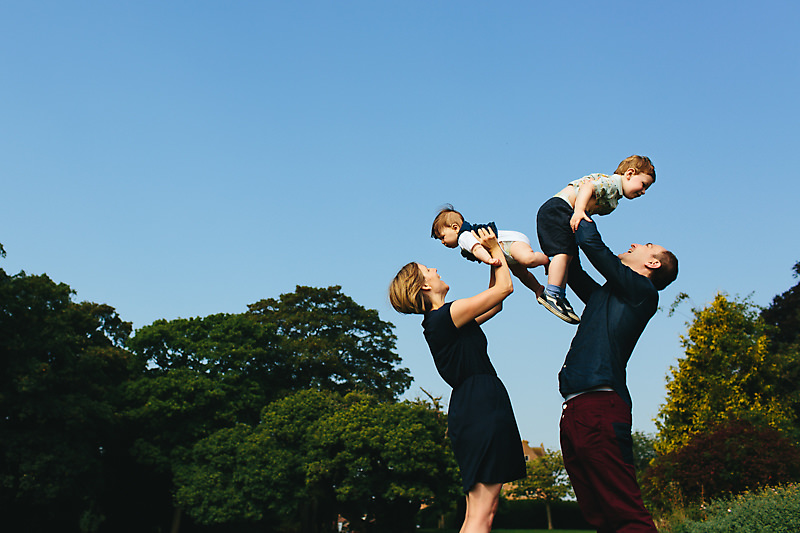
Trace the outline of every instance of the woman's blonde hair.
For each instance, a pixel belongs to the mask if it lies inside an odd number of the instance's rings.
[[[394,309],[401,313],[408,314],[421,314],[425,312],[425,303],[423,289],[425,281],[419,266],[416,262],[411,262],[402,267],[391,283],[389,289],[389,296],[390,302]]]

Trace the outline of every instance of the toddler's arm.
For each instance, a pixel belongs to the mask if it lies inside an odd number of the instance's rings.
[[[492,257],[492,256],[486,248],[479,243],[473,246],[471,252],[477,259],[486,264],[493,266],[500,266],[500,260]]]
[[[587,220],[588,222],[592,222],[592,218],[585,212],[590,203],[594,198],[594,186],[591,180],[586,179],[581,183],[576,198],[574,208],[574,213],[570,220],[570,225],[573,231],[576,231],[581,220]]]

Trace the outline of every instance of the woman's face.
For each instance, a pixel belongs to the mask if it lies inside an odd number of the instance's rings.
[[[422,274],[426,285],[434,292],[442,292],[446,293],[449,287],[441,278],[435,268],[429,268],[424,265],[418,263],[418,266]]]

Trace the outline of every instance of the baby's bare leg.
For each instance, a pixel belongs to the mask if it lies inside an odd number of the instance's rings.
[[[543,252],[534,252],[529,244],[521,241],[514,241],[510,247],[509,254],[519,263],[527,268],[532,268],[544,265],[546,268],[550,261],[548,257]]]
[[[566,254],[556,254],[550,262],[548,273],[548,283],[552,285],[557,285],[563,287],[566,285],[567,273],[572,257]]]
[[[527,287],[534,292],[538,299],[544,291],[545,287],[541,285],[532,273],[528,269],[521,265],[514,265],[509,267],[512,273]]]

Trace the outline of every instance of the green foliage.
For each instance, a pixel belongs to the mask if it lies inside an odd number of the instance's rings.
[[[406,390],[411,380],[407,369],[398,367],[401,358],[395,353],[395,337],[390,323],[379,320],[377,311],[364,308],[342,293],[338,287],[323,289],[298,286],[295,293],[281,295],[280,300],[266,299],[249,306],[249,312],[241,314],[218,314],[190,319],[160,320],[140,329],[128,343],[128,347],[157,374],[176,369],[190,370],[208,375],[212,379],[223,382],[232,381],[238,396],[229,399],[237,404],[237,421],[255,424],[264,405],[295,391],[311,388],[346,393],[357,389],[388,399],[395,399]]]
[[[666,453],[686,444],[692,434],[707,431],[710,426],[732,417],[764,423],[790,433],[797,430],[796,410],[800,400],[796,393],[796,385],[787,382],[785,375],[797,366],[796,358],[777,355],[769,350],[768,327],[759,315],[758,309],[747,300],[729,299],[725,294],[718,294],[706,308],[692,310],[695,317],[688,330],[688,336],[681,337],[685,355],[671,371],[667,384],[667,403],[660,408],[658,421],[659,439],[656,445],[659,452]]]
[[[145,531],[167,528],[173,499],[185,507],[195,522],[245,530],[283,524],[285,530],[317,531],[321,524],[332,524],[340,511],[355,523],[366,515],[387,530],[408,526],[421,502],[440,506],[458,492],[457,468],[444,436],[447,423],[436,405],[395,401],[411,382],[407,369],[400,368],[391,324],[341,294],[339,287],[320,289],[301,287],[294,293],[254,304],[247,313],[154,322],[130,338],[131,327],[108,305],[72,302],[73,290],[44,276],[9,275],[0,270],[0,432],[0,506],[6,511],[3,524],[16,530]]]
[[[712,499],[766,486],[800,480],[800,449],[792,444],[782,433],[768,426],[757,426],[747,421],[732,419],[723,423],[718,424],[703,432],[694,434],[686,445],[657,457],[643,476],[642,488],[644,497],[654,509],[668,511],[705,502]]]
[[[81,517],[96,516],[85,523],[99,524],[103,518],[93,510],[103,490],[107,453],[114,448],[118,426],[118,387],[132,375],[134,368],[127,352],[121,348],[131,329],[130,324],[122,321],[111,306],[72,301],[73,292],[66,284],[56,284],[46,276],[29,276],[22,272],[10,277],[0,268],[0,413],[0,507],[4,509],[4,524],[9,527],[18,522],[25,524],[24,530],[48,529],[48,524],[71,524],[76,528]]]
[[[314,461],[308,465],[309,482],[333,486],[339,512],[360,530],[395,531],[413,528],[412,520],[421,503],[432,504],[439,498],[449,499],[458,494],[458,476],[457,467],[445,436],[446,424],[443,416],[424,402],[385,403],[363,394],[351,394],[346,397],[346,407],[336,411],[320,423],[314,434]]]
[[[548,528],[552,529],[553,525],[551,505],[552,502],[560,501],[569,496],[574,496],[569,478],[565,468],[562,455],[560,451],[549,450],[545,448],[543,456],[531,458],[526,464],[527,476],[523,479],[508,485],[507,494],[519,498],[543,500],[545,504]]]
[[[148,326],[141,328],[129,342],[129,347],[153,367],[163,370],[180,368],[206,372],[213,376],[223,375],[232,371],[259,372],[261,377],[273,371],[276,364],[274,352],[277,348],[277,339],[274,328],[265,327],[251,317],[244,314],[214,314],[210,316],[186,319],[159,320]]]
[[[744,533],[764,532],[775,533],[794,533],[800,530],[800,488],[797,484],[783,487],[769,488],[753,493],[742,494],[735,497],[716,501],[703,509],[705,520],[689,520],[670,525],[662,530],[670,533],[713,533],[717,532]]]
[[[290,530],[311,530],[323,523],[331,523],[339,513],[366,529],[389,531],[408,528],[421,503],[451,498],[458,491],[457,468],[444,436],[445,422],[442,415],[428,404],[417,402],[385,403],[370,395],[352,393],[344,397],[331,392],[306,390],[269,404],[262,414],[262,423],[253,429],[239,428],[218,432],[194,446],[192,461],[178,471],[178,500],[196,520],[205,524],[263,520],[268,516]]]
[[[508,486],[507,494],[518,498],[539,499],[550,502],[563,500],[569,496],[574,496],[567,472],[565,468],[562,455],[559,450],[550,450],[545,448],[543,458],[532,457],[527,463],[527,477]]]
[[[129,407],[122,413],[128,424],[128,430],[133,436],[131,452],[141,464],[154,466],[158,472],[171,472],[175,465],[186,460],[188,452],[197,441],[224,427],[232,426],[236,419],[229,397],[233,395],[227,383],[221,383],[202,373],[186,369],[175,369],[165,373],[147,374],[127,384],[124,390]]]
[[[252,436],[252,428],[246,425],[238,425],[231,428],[222,429],[205,439],[198,441],[192,450],[193,460],[176,467],[177,493],[177,500],[190,509],[190,513],[201,522],[211,524],[244,521],[260,521],[263,517],[263,508],[258,500],[252,496],[251,489],[255,484],[248,476],[261,477],[262,472],[248,472],[246,465],[246,446],[241,446]]]
[[[292,386],[288,357],[281,352],[274,327],[260,323],[253,317],[246,314],[216,314],[205,317],[157,321],[138,330],[128,344],[129,348],[151,368],[149,375],[142,378],[148,381],[178,370],[184,376],[195,374],[214,382],[214,387],[227,390],[227,401],[236,413],[236,421],[257,424],[260,409]]]
[[[791,289],[779,295],[775,296],[769,307],[763,310],[761,315],[765,322],[775,327],[770,333],[771,340],[779,346],[794,346],[793,350],[797,351],[800,340],[800,283],[796,283]],[[800,262],[796,262],[793,268],[795,278],[800,277]]]
[[[401,358],[394,352],[396,337],[392,332],[392,324],[380,320],[377,311],[364,308],[342,293],[338,285],[325,289],[297,286],[295,292],[281,295],[279,299],[265,299],[249,306],[249,314],[257,318],[260,323],[274,327],[281,340],[281,351],[287,358],[286,363],[292,372],[290,380],[298,389],[309,387],[345,393],[356,389],[368,392],[384,399],[397,398],[410,386],[411,378],[407,369],[397,367]]]
[[[638,476],[649,468],[651,462],[656,456],[655,446],[656,440],[655,436],[646,433],[641,431],[634,431],[631,433],[632,439],[633,463]]]

